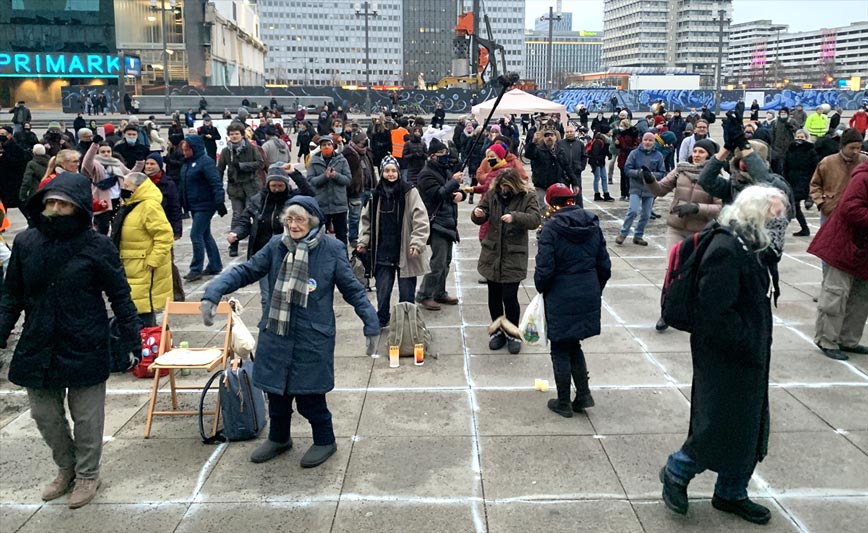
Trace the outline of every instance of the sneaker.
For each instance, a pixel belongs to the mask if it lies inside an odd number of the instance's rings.
[[[655,327],[656,331],[661,332],[665,331],[669,327],[662,316],[661,316],[656,323]]]
[[[320,465],[323,463],[337,451],[337,447],[336,442],[328,445],[312,445],[304,455],[300,462],[301,467],[306,468],[312,468]]]
[[[71,509],[78,509],[90,503],[94,498],[101,484],[99,478],[93,479],[88,479],[76,478],[73,491],[69,499],[68,506]]]
[[[574,401],[572,402],[571,407],[574,412],[581,412],[588,408],[596,406],[594,400],[591,394],[589,393],[582,396],[577,395]]]
[[[629,202],[629,198],[626,196],[622,196],[618,199],[621,201],[624,201]]]
[[[660,217],[661,216],[657,213],[652,211],[649,217],[649,218],[653,220],[655,219],[659,219]]]
[[[291,438],[285,443],[278,443],[268,440],[265,441],[252,452],[249,460],[254,463],[262,463],[266,462],[291,449],[293,444]]]
[[[547,405],[550,410],[558,414],[563,417],[569,418],[573,417],[573,410],[568,402],[561,402],[557,399],[548,399]]]
[[[72,488],[75,478],[75,474],[74,470],[67,471],[59,470],[56,478],[43,489],[41,497],[43,501],[51,501],[65,494]]]
[[[769,509],[752,501],[748,498],[737,501],[730,501],[719,497],[715,494],[712,499],[712,506],[716,509],[725,512],[734,514],[742,518],[747,521],[757,524],[765,524],[770,521],[771,515]]]
[[[864,355],[868,355],[868,346],[861,345],[849,346],[839,345],[840,351],[854,353]]]
[[[825,356],[835,360],[844,361],[848,360],[849,356],[845,354],[842,350],[838,349],[828,349],[817,346],[822,352]]]
[[[663,485],[662,494],[664,502],[668,508],[677,513],[682,514],[686,514],[688,509],[688,499],[686,487],[675,482],[669,475],[665,466],[660,470],[659,479]]]
[[[506,345],[507,341],[506,335],[504,334],[502,330],[498,329],[496,332],[490,335],[489,346],[489,350],[495,351],[501,349]]]
[[[625,242],[626,238],[625,236],[619,234],[616,238],[615,240],[616,244],[621,245]]]
[[[512,354],[516,354],[520,353],[522,347],[522,343],[520,339],[507,334],[506,337],[508,353]]]
[[[633,242],[634,244],[642,246],[648,246],[648,242],[643,239],[644,238],[638,237],[634,237]]]

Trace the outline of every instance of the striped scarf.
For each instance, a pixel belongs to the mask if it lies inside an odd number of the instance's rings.
[[[302,240],[297,242],[285,231],[281,240],[288,250],[285,256],[272,292],[271,302],[266,329],[278,335],[285,336],[288,332],[292,305],[296,305],[306,309],[309,290],[309,252],[318,246],[320,236],[324,230],[324,226],[313,230]]]

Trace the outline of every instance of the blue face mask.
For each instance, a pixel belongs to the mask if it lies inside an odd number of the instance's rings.
[[[448,166],[450,163],[450,158],[449,154],[445,154],[443,155],[437,156],[437,162],[444,166]]]
[[[125,138],[126,143],[131,145],[135,144],[137,139],[136,138],[132,138],[126,137]]]

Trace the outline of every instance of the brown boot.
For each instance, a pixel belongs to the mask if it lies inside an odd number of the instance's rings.
[[[71,470],[70,471],[60,470],[55,479],[44,488],[41,496],[43,501],[50,501],[56,499],[65,494],[72,488],[72,483],[75,478],[75,472]]]
[[[76,478],[75,482],[75,486],[69,500],[69,509],[78,509],[90,503],[96,495],[101,483],[99,478],[89,479]]]

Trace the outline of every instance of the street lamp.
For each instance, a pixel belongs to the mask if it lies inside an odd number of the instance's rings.
[[[372,111],[371,96],[370,70],[369,45],[369,18],[378,16],[377,5],[367,1],[355,4],[355,13],[357,17],[362,16],[365,21],[365,65],[366,87],[366,112],[370,115]]]
[[[170,108],[169,85],[169,77],[168,58],[171,53],[167,47],[166,24],[166,0],[161,0],[161,17],[160,21],[161,27],[163,66],[164,88],[164,111],[167,116],[171,113]],[[157,0],[150,0],[150,5],[151,11],[157,10]],[[170,3],[174,6],[174,0]],[[152,16],[147,18],[151,20]]]
[[[554,15],[552,6],[550,6],[548,17],[542,17],[542,19],[548,21],[548,34],[547,55],[546,70],[545,75],[546,89],[551,90],[553,84],[552,75],[553,38],[553,22],[563,20],[560,12],[556,15]]]

